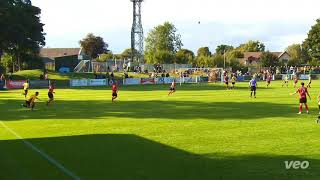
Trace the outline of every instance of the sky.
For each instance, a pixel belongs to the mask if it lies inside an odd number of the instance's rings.
[[[289,45],[295,43],[300,43],[306,38],[311,26],[315,24],[316,19],[320,18],[320,0],[203,0],[145,0],[142,5],[142,20],[145,38],[152,28],[167,21],[173,23],[182,37],[183,48],[192,49],[195,53],[199,47],[208,46],[213,52],[217,45],[224,44],[237,46],[250,40],[258,40],[262,42],[266,45],[266,49],[272,51],[282,51]],[[120,53],[125,49],[130,47],[130,34],[132,22],[132,2],[129,0],[32,0],[33,5],[40,7],[42,9],[41,20],[45,25],[44,30],[46,34],[46,47],[55,48],[60,48],[79,47],[79,40],[83,38],[89,33],[103,37],[105,41],[109,44],[109,49],[115,53]]]

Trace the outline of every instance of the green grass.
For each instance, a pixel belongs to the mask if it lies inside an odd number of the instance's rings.
[[[50,71],[49,74],[49,79],[54,80],[63,80],[78,79],[87,78],[92,79],[94,78],[94,74],[92,73],[62,73]],[[27,79],[34,80],[38,80],[43,72],[42,70],[37,69],[35,70],[26,70],[17,72],[13,74],[13,79],[16,80],[23,80]],[[134,78],[147,78],[150,76],[147,74],[141,74],[130,72],[129,75],[129,77]],[[114,73],[115,77],[118,78],[123,78],[124,73],[120,73],[116,72],[118,73]]]
[[[171,97],[167,96],[168,86],[136,86],[120,87],[118,103],[111,104],[111,88],[56,89],[56,102],[50,107],[45,107],[46,90],[39,90],[42,102],[38,102],[34,112],[19,106],[24,101],[20,91],[0,91],[0,119],[3,123],[42,151],[56,160],[82,179],[143,180],[206,180],[227,179],[248,180],[252,179],[263,180],[299,180],[320,179],[320,150],[319,125],[315,123],[318,112],[316,100],[320,86],[320,81],[315,81],[310,91],[313,100],[309,102],[311,114],[297,115],[297,97],[288,96],[294,88],[280,88],[280,82],[273,82],[272,87],[267,89],[262,87],[258,89],[257,99],[250,99],[247,83],[239,83],[236,90],[225,91],[221,85],[188,85],[178,86],[178,91]],[[71,179],[60,170],[27,146],[0,125],[0,179],[6,180],[25,179]],[[303,170],[286,170],[284,162],[291,160],[310,161],[310,168]]]

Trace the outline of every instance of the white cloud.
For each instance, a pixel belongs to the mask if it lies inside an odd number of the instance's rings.
[[[179,0],[144,0],[142,7],[142,19],[145,29],[146,35],[150,28],[169,20],[177,25],[179,32],[183,35],[183,39],[187,48],[195,49],[200,45],[205,45],[214,46],[221,43],[225,43],[236,44],[247,39],[258,39],[265,40],[267,45],[272,49],[285,47],[291,43],[302,41],[310,27],[320,15],[318,8],[320,5],[320,1],[316,0],[226,0],[199,0],[195,1]],[[90,32],[100,35],[110,42],[111,48],[118,52],[125,48],[130,46],[130,29],[132,22],[132,3],[128,0],[93,0],[89,1],[71,0],[32,0],[33,4],[42,8],[42,21],[46,24],[45,29],[49,46],[77,46],[78,41],[86,34]],[[199,26],[198,21],[202,21]]]

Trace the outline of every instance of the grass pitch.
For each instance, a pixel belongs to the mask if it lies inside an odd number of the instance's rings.
[[[24,99],[21,90],[0,92],[0,129],[0,180],[31,179],[45,179],[54,180],[72,179],[68,174],[30,147],[30,144],[81,179],[144,180],[175,180],[256,179],[260,180],[283,179],[320,179],[320,125],[315,122],[318,115],[317,98],[320,82],[316,80],[310,90],[313,100],[309,102],[311,114],[297,115],[299,98],[288,95],[294,91],[291,84],[289,88],[281,88],[280,82],[273,82],[268,90],[260,81],[256,99],[250,99],[247,83],[237,83],[237,89],[226,91],[222,85],[182,85],[172,97],[167,96],[168,86],[136,86],[120,87],[118,102],[111,104],[111,88],[57,89],[54,104],[49,107],[45,106],[47,90],[39,90],[42,101],[37,103],[35,112],[19,107]],[[284,161],[309,161],[310,165],[307,169],[286,169]],[[24,142],[16,136],[23,138]],[[32,94],[37,90],[31,90]]]

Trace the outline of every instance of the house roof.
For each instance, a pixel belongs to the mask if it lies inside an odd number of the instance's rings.
[[[246,59],[246,60],[250,58],[251,57],[255,57],[253,58],[259,59],[262,54],[262,52],[244,52],[244,59]]]
[[[247,60],[251,57],[256,58],[254,59],[259,59],[261,57],[262,53],[263,52],[244,52],[244,59]],[[285,51],[283,52],[270,52],[279,58],[286,53],[288,52]]]
[[[42,48],[40,51],[40,56],[42,57],[46,57],[52,59],[59,57],[70,56],[74,56],[79,54],[80,50],[80,48]]]

